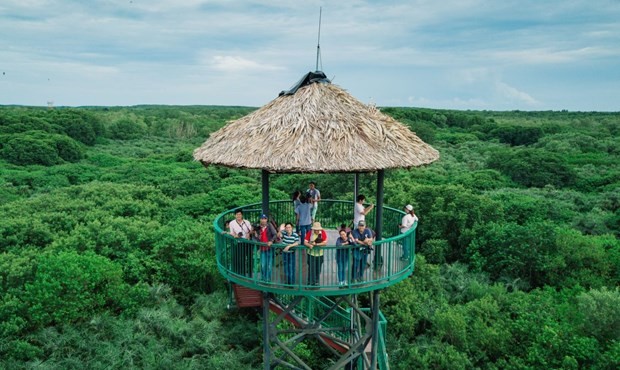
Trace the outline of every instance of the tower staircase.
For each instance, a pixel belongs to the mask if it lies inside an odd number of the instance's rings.
[[[371,308],[358,308],[358,295],[331,296],[300,296],[277,294],[263,295],[263,292],[233,284],[234,297],[238,307],[260,307],[267,297],[270,315],[268,328],[271,340],[274,345],[271,349],[274,363],[287,367],[312,370],[293,352],[294,347],[308,337],[313,337],[340,359],[331,368],[364,369],[370,368],[370,356],[372,348],[371,331],[372,327]],[[387,321],[380,311],[380,318],[377,345],[377,368],[381,370],[389,370],[388,356],[386,352],[385,339]]]

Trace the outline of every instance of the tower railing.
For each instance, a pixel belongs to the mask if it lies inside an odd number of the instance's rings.
[[[237,209],[243,209],[244,219],[249,220],[253,225],[257,223],[262,212],[260,203],[247,205],[223,212],[214,220],[217,265],[220,271],[229,281],[254,289],[267,292],[292,295],[321,296],[355,294],[385,288],[405,279],[413,272],[415,259],[415,238],[417,224],[405,233],[401,233],[398,227],[405,212],[389,207],[383,207],[382,239],[374,242],[372,249],[346,246],[336,246],[337,231],[343,223],[348,227],[352,226],[354,205],[353,201],[321,200],[316,217],[328,234],[327,246],[321,247],[323,262],[318,285],[308,284],[308,272],[312,267],[308,266],[308,248],[304,246],[293,247],[293,257],[285,257],[294,261],[295,269],[292,279],[285,274],[284,245],[280,243],[273,244],[270,249],[273,254],[270,275],[261,265],[261,259],[265,244],[258,241],[232,237],[225,227],[225,222],[234,220],[234,214]],[[292,201],[270,201],[270,218],[278,225],[288,222],[295,223],[295,215]],[[340,264],[340,268],[345,267],[345,286],[340,285],[336,253],[346,256],[347,263]],[[374,231],[376,226],[375,209],[366,216],[367,227]],[[353,267],[355,263],[362,272],[360,278],[353,275]]]

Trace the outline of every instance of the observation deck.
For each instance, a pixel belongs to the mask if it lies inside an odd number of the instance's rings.
[[[398,227],[405,212],[389,207],[383,207],[382,239],[374,241],[372,250],[367,253],[363,271],[363,278],[359,280],[352,280],[352,265],[359,254],[354,251],[359,247],[345,246],[337,247],[336,242],[341,224],[347,224],[349,228],[353,217],[354,201],[321,200],[315,217],[328,234],[327,245],[322,247],[324,259],[318,285],[308,285],[307,247],[302,245],[294,247],[295,275],[294,283],[287,284],[284,268],[283,253],[284,244],[273,243],[274,255],[271,277],[267,280],[263,278],[261,270],[261,247],[262,243],[246,239],[234,238],[225,227],[225,222],[235,220],[234,214],[237,209],[243,209],[244,219],[249,220],[254,226],[260,219],[262,202],[243,206],[222,213],[214,220],[217,265],[220,272],[230,281],[245,287],[266,292],[289,295],[308,296],[330,296],[355,294],[377,290],[396,284],[411,275],[414,269],[415,255],[415,239],[417,223],[406,233],[401,233]],[[289,222],[294,224],[295,216],[292,200],[269,202],[270,216],[278,225]],[[336,256],[338,249],[348,256],[348,263],[345,274],[347,285],[339,286],[338,281]],[[375,208],[366,217],[366,226],[372,230],[376,229]],[[409,258],[401,259],[405,246],[410,246]]]

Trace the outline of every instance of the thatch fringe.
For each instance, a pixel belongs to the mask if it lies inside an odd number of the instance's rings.
[[[194,158],[205,165],[216,164],[230,167],[263,169],[273,172],[370,172],[380,169],[405,168],[424,165],[439,159],[439,153],[420,139],[405,126],[379,111],[360,102],[338,86],[326,83],[314,83],[301,88],[293,95],[283,95],[248,115],[231,122],[211,135],[205,143],[194,151]]]

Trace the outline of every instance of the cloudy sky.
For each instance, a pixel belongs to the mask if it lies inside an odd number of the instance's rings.
[[[278,92],[291,86],[305,73],[315,69],[319,10],[322,6],[321,51],[320,69],[359,100],[381,106],[406,106],[454,109],[620,111],[620,0],[398,0],[374,1],[352,0],[333,1],[251,0],[1,0],[0,5],[0,105],[13,104],[43,106],[52,100],[56,106],[122,106],[145,104],[262,106],[277,97]]]

